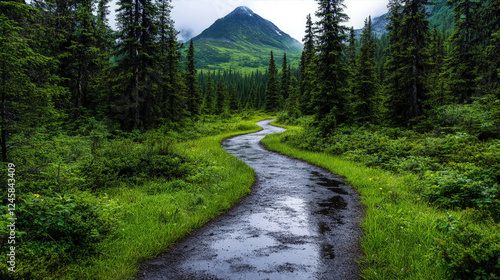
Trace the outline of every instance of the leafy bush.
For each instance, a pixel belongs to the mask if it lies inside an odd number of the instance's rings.
[[[458,220],[450,215],[446,219],[438,220],[438,226],[444,234],[444,238],[439,239],[437,244],[432,251],[431,257],[440,264],[446,267],[450,278],[460,280],[476,279],[479,280],[500,279],[500,233],[497,225],[492,222],[484,219],[483,222],[491,224],[494,232],[487,232],[482,224],[471,223],[464,220]],[[470,209],[466,212],[478,212]]]
[[[97,190],[102,188],[115,186],[121,182],[125,181],[140,184],[152,178],[174,178],[181,177],[189,173],[193,166],[190,162],[171,152],[169,141],[153,140],[155,139],[146,140],[142,143],[137,143],[129,139],[116,139],[103,145],[101,149],[96,150],[93,159],[88,161],[83,168],[83,173],[86,179],[85,184],[86,188]]]
[[[99,243],[113,232],[113,228],[117,223],[117,211],[118,205],[116,201],[110,201],[107,197],[97,198],[87,192],[76,192],[70,195],[51,195],[31,194],[18,196],[16,206],[16,229],[17,233],[16,248],[16,259],[22,260],[17,266],[16,276],[22,279],[41,279],[44,270],[36,266],[40,262],[50,266],[46,272],[51,274],[66,264],[76,260],[82,260],[97,253],[97,247]],[[9,223],[7,214],[0,221],[0,229],[1,245],[3,249],[10,248],[6,238],[10,233],[6,225]],[[7,213],[5,206],[1,206],[2,212]],[[8,272],[6,268],[2,267],[2,272]],[[4,265],[5,263],[3,254],[1,258]]]
[[[482,140],[500,137],[500,111],[499,107],[500,101],[491,95],[483,99],[475,101],[471,104],[457,104],[447,105],[436,109],[429,113],[429,116],[433,116],[426,122],[429,127],[444,129],[450,131],[465,132],[475,136]]]
[[[500,189],[495,177],[490,173],[495,171],[493,169],[485,170],[476,168],[464,173],[461,172],[451,171],[427,172],[424,180],[420,182],[421,186],[425,189],[424,195],[432,202],[442,207],[459,207],[463,209],[468,207],[488,210],[492,213],[497,213],[500,208]]]

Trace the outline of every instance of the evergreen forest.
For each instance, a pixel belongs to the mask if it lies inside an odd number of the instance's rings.
[[[130,279],[136,276],[140,263],[167,250],[180,239],[227,210],[249,193],[255,178],[253,170],[221,149],[220,141],[231,136],[258,131],[255,121],[276,118],[275,124],[289,128],[284,133],[267,136],[262,143],[272,150],[309,161],[346,177],[349,184],[360,192],[365,208],[360,263],[362,279],[500,279],[500,16],[500,0],[389,0],[386,33],[375,38],[369,16],[359,37],[347,25],[344,0],[317,0],[316,23],[308,15],[300,64],[289,63],[286,54],[270,51],[268,70],[198,69],[194,42],[180,43],[171,15],[171,0],[118,0],[116,31],[110,27],[110,0],[0,0],[0,139],[2,164],[0,238],[0,279]],[[433,8],[434,18],[427,16]]]

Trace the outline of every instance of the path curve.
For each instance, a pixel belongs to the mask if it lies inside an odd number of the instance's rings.
[[[342,183],[342,179],[316,166],[266,150],[259,142],[265,135],[284,131],[284,129],[270,125],[270,119],[256,123],[264,129],[260,132],[243,135],[228,139],[223,142],[223,148],[245,162],[256,171],[257,179],[253,192],[228,212],[218,217],[176,245],[172,250],[149,262],[141,268],[137,279],[194,279],[198,280],[213,279],[284,279],[288,280],[297,279],[358,279],[359,269],[355,260],[360,256],[358,243],[361,233],[359,226],[362,210],[358,195],[354,190]]]

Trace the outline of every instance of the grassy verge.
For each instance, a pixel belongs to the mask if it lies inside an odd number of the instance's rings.
[[[10,273],[7,268],[7,255],[0,256],[0,279],[134,279],[141,263],[146,260],[168,250],[180,239],[230,208],[249,192],[255,178],[253,170],[221,148],[221,142],[224,138],[261,130],[254,122],[271,117],[254,111],[241,114],[222,118],[217,116],[205,116],[200,120],[175,129],[163,127],[141,133],[133,132],[110,131],[103,124],[95,124],[89,129],[83,128],[80,135],[70,135],[63,132],[51,133],[42,131],[35,137],[27,138],[25,148],[14,150],[16,161],[16,181],[20,182],[16,198],[19,202],[19,237],[16,243],[16,273]],[[6,215],[0,218],[0,244],[2,248],[8,248],[7,238],[8,232]]]
[[[226,211],[244,196],[248,194],[254,181],[254,171],[242,162],[224,151],[220,144],[223,139],[236,135],[254,132],[261,129],[254,122],[266,117],[259,117],[251,120],[243,121],[234,126],[235,130],[218,135],[206,137],[177,144],[173,149],[176,153],[191,161],[201,163],[198,170],[185,179],[168,182],[151,182],[141,187],[117,189],[110,194],[111,199],[120,202],[123,218],[121,229],[116,237],[102,244],[102,253],[100,258],[93,261],[90,266],[75,266],[73,278],[98,279],[126,279],[133,278],[136,274],[140,263],[145,260],[169,249],[175,242],[201,226],[218,215]]]
[[[447,213],[432,207],[423,201],[413,190],[416,183],[416,177],[411,175],[398,175],[376,168],[367,167],[361,163],[350,161],[327,153],[311,152],[297,149],[280,141],[282,134],[267,135],[262,141],[267,148],[280,153],[304,160],[328,169],[335,174],[347,177],[348,183],[359,191],[365,210],[362,226],[364,234],[360,242],[364,255],[360,261],[362,269],[362,277],[366,279],[446,279],[446,270],[431,258],[432,253],[430,249],[434,247],[437,239],[443,238],[444,232],[436,225],[441,221],[446,221]],[[288,134],[296,133],[301,127],[286,126]],[[450,215],[460,216],[460,213],[449,211]]]

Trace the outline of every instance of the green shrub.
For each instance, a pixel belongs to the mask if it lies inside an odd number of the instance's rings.
[[[82,171],[85,178],[85,188],[96,190],[108,187],[113,187],[118,185],[122,182],[127,182],[136,184],[140,184],[144,183],[152,178],[176,178],[181,177],[189,173],[195,167],[192,163],[175,154],[170,151],[170,140],[156,140],[151,139],[143,139],[143,143],[137,143],[129,139],[116,139],[107,143],[95,152],[94,157],[90,160],[84,166]]]
[[[475,208],[487,210],[494,214],[500,209],[500,189],[495,176],[490,173],[497,172],[493,169],[489,170],[484,170],[480,168],[476,168],[466,172],[449,171],[427,172],[420,184],[424,190],[424,195],[430,201],[441,207],[459,207],[463,209],[468,208]]]
[[[496,138],[500,137],[500,122],[498,105],[500,101],[491,95],[476,101],[471,104],[456,104],[448,105],[435,109],[428,115],[432,117],[427,121],[430,127],[442,129],[449,132],[454,131],[465,132],[475,136],[482,140],[486,140],[492,138]]]
[[[118,205],[116,201],[110,201],[107,197],[97,198],[86,192],[76,192],[70,195],[60,196],[56,195],[31,194],[18,196],[16,206],[16,229],[17,233],[16,248],[16,259],[20,260],[17,266],[16,276],[20,279],[38,279],[45,278],[44,271],[50,275],[67,264],[76,261],[81,261],[98,253],[98,244],[113,233],[113,229],[117,224],[117,211]],[[6,226],[9,222],[4,215],[0,221],[1,248],[6,252],[10,245],[6,240],[10,232]],[[50,267],[44,269],[37,266],[40,263]],[[6,213],[5,205],[1,211]],[[4,253],[0,259],[4,262]],[[8,271],[2,267],[2,272]]]
[[[487,232],[481,224],[471,223],[464,220],[457,220],[450,215],[445,219],[438,221],[438,227],[445,233],[444,238],[439,239],[437,245],[433,248],[431,256],[433,260],[446,267],[450,278],[460,280],[464,280],[475,279],[479,280],[500,279],[500,233],[497,225],[492,222],[484,219],[483,222],[493,224],[490,226],[495,232]]]

